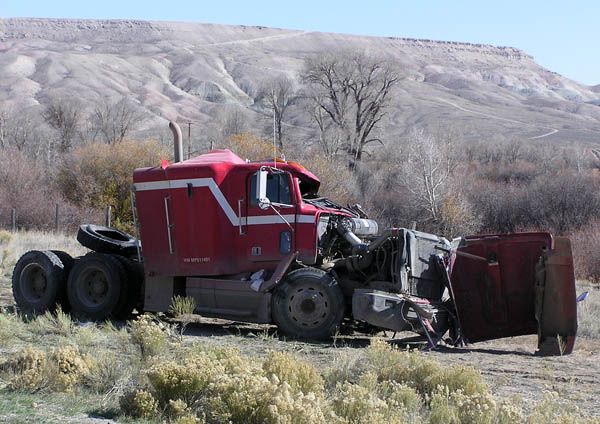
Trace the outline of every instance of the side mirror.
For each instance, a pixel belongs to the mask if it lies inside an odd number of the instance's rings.
[[[267,196],[267,184],[268,172],[265,170],[259,170],[256,175],[257,175],[257,199],[258,205],[260,209],[265,210],[269,208],[271,204],[270,200]]]

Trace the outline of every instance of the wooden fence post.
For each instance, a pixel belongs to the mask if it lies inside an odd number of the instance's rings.
[[[55,232],[58,232],[59,228],[59,206],[57,203],[55,206]]]
[[[111,218],[112,206],[108,205],[110,206],[107,206],[106,211],[105,223],[107,227],[110,227],[111,225]]]
[[[17,214],[16,213],[16,208],[12,208],[11,219],[11,226],[12,232],[16,232],[17,228],[16,223]]]

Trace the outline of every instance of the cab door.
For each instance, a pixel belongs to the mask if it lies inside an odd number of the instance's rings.
[[[240,219],[242,236],[245,240],[244,244],[248,260],[252,262],[278,262],[295,249],[295,239],[294,235],[296,227],[297,200],[293,189],[291,176],[288,172],[276,171],[268,173],[267,184],[267,196],[271,202],[271,206],[263,210],[258,205],[256,192],[257,178],[255,173],[249,174],[247,178],[247,188],[246,215]]]

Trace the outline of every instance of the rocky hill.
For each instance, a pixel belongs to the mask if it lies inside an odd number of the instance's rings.
[[[414,126],[453,126],[469,139],[540,138],[564,142],[592,142],[600,140],[600,86],[589,87],[561,76],[536,64],[532,56],[515,48],[455,42],[398,38],[387,38],[298,31],[273,28],[186,23],[118,20],[72,20],[11,18],[0,20],[0,103],[6,108],[28,105],[34,108],[56,96],[76,97],[84,104],[92,105],[106,97],[118,98],[124,96],[135,101],[147,113],[146,132],[168,119],[193,120],[198,126],[209,125],[224,108],[239,107],[258,128],[264,114],[254,104],[257,86],[263,80],[283,73],[297,80],[305,57],[333,51],[358,50],[385,57],[396,63],[402,80],[395,93],[386,131],[389,137],[400,136]],[[287,123],[305,132],[310,125],[308,117],[299,110],[294,110]]]

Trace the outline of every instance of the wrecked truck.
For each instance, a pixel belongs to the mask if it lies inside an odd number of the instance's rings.
[[[167,312],[174,296],[186,296],[195,299],[195,312],[204,316],[276,325],[281,333],[310,340],[332,337],[343,325],[362,324],[378,329],[416,332],[425,338],[429,347],[435,347],[442,338],[455,345],[499,338],[537,333],[539,354],[567,354],[573,350],[577,324],[573,262],[569,239],[541,232],[468,236],[452,240],[406,228],[382,228],[357,205],[343,207],[319,194],[319,178],[296,162],[273,160],[248,162],[228,150],[214,150],[183,162],[179,127],[171,123],[175,139],[175,163],[133,171],[133,196],[140,239],[112,228],[82,225],[77,239],[93,252],[76,259],[61,251],[31,251],[22,256],[15,266],[12,282],[15,300],[21,312],[38,313],[54,308],[57,303],[77,316],[95,320],[126,317],[133,311]]]

